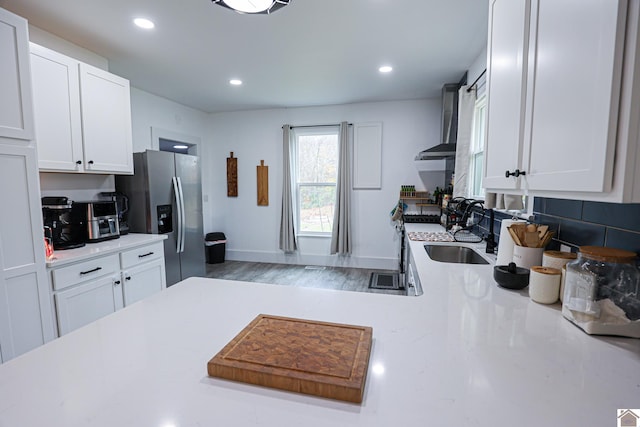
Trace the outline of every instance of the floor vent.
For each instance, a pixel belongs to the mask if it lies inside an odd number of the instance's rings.
[[[398,273],[380,273],[372,272],[370,277],[369,286],[370,289],[378,289],[397,290],[404,289],[400,286]]]
[[[305,266],[305,270],[324,270],[327,268],[323,266],[311,266],[307,265],[309,266]]]

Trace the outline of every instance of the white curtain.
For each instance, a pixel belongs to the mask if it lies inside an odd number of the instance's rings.
[[[297,244],[295,230],[294,207],[294,201],[292,187],[293,183],[292,178],[292,159],[293,155],[290,138],[290,125],[283,125],[283,174],[281,218],[279,248],[283,251],[290,252],[297,250]]]
[[[468,91],[469,86],[464,85],[459,90],[458,119],[458,128],[456,152],[453,192],[453,197],[469,197],[469,175],[471,144],[476,97],[476,87],[474,86]]]
[[[340,123],[339,138],[339,146],[338,173],[336,191],[336,202],[334,214],[331,243],[331,254],[339,254],[343,255],[350,254],[352,249],[352,242],[350,218],[351,214],[350,192],[351,186],[351,178],[349,148],[349,131],[347,122]]]

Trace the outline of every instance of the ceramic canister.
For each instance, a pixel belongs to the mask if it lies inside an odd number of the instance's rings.
[[[558,251],[546,250],[548,251],[544,251],[542,261],[542,266],[555,268],[560,269],[566,264],[571,261],[577,259],[577,253]]]
[[[542,256],[545,248],[529,247],[515,245],[513,249],[513,262],[519,267],[525,268],[529,268],[529,269],[533,266],[540,266],[542,261]]]
[[[544,304],[553,304],[558,300],[560,287],[561,274],[561,270],[555,268],[539,266],[534,266],[530,269],[529,292],[530,298],[536,302]]]

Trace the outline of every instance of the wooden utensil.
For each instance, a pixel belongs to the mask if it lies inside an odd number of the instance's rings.
[[[548,245],[555,233],[554,231],[547,231],[544,236],[542,240],[541,239],[540,247],[545,247]]]
[[[515,244],[519,246],[523,246],[523,245],[516,231],[513,227],[513,225],[512,225],[508,227],[507,228],[507,229],[513,240]]]
[[[533,230],[535,231],[526,231],[525,234],[525,243],[527,247],[535,248],[539,247],[540,242],[540,238],[537,231]],[[535,229],[535,225],[533,228]]]
[[[517,245],[521,246],[525,246],[524,241],[525,241],[526,225],[527,224],[521,223],[515,223],[517,224],[513,224],[509,227],[513,228],[513,229],[517,236],[520,243]],[[516,241],[515,238],[514,241]]]
[[[538,233],[541,239],[542,239],[544,235],[545,235],[549,228],[549,226],[545,225],[539,225],[537,228]]]

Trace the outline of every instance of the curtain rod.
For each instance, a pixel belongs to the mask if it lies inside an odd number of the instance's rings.
[[[486,73],[487,71],[486,67],[484,70],[476,79],[467,89],[466,91],[468,92],[472,91],[471,90]]]
[[[304,125],[294,126],[290,126],[291,129],[298,128],[305,128],[324,127],[335,127],[340,126],[339,122],[338,124],[331,124],[311,125]],[[353,126],[353,124],[352,123],[348,123],[348,126]]]

